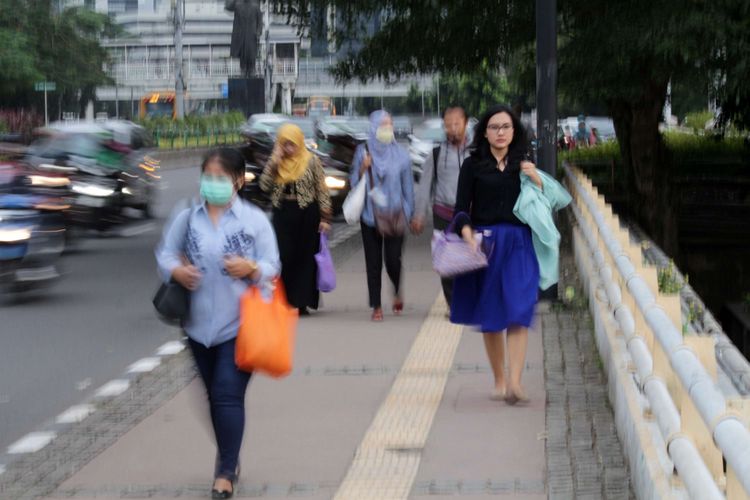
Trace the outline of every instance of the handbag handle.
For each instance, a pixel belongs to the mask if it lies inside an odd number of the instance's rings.
[[[454,216],[450,223],[445,230],[445,233],[450,233],[454,232],[456,224],[456,222],[459,216],[463,215],[470,219],[470,217],[464,212],[459,212],[454,215]]]

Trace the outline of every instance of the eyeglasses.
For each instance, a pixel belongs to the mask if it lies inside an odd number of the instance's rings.
[[[506,133],[514,128],[513,127],[513,126],[508,124],[502,125],[492,124],[487,126],[487,130],[496,134],[499,133]]]

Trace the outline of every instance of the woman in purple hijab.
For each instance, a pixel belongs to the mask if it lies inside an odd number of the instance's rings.
[[[381,301],[381,281],[383,262],[394,288],[393,313],[397,315],[403,311],[404,304],[401,292],[402,252],[406,228],[414,213],[413,177],[408,153],[395,139],[391,115],[382,109],[370,114],[370,131],[367,141],[356,149],[350,178],[352,190],[360,181],[366,182],[368,195],[361,218],[362,237],[365,255],[370,307],[373,311],[371,317],[372,321],[383,321],[383,312]]]

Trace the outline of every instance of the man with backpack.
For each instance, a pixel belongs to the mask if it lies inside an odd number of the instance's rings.
[[[443,118],[446,140],[437,145],[426,159],[423,165],[423,172],[416,190],[415,214],[411,223],[411,230],[416,234],[421,233],[424,229],[428,203],[432,203],[433,219],[433,225],[436,230],[445,230],[453,219],[459,173],[462,163],[469,155],[467,139],[467,131],[468,117],[464,108],[460,106],[450,106],[443,112]],[[450,307],[453,283],[453,279],[441,279],[442,287],[446,301]]]

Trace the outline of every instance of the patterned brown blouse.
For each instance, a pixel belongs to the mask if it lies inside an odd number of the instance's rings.
[[[270,162],[266,165],[259,181],[260,189],[269,194],[273,207],[280,208],[282,200],[290,196],[296,199],[301,209],[305,208],[317,200],[320,209],[321,219],[328,222],[332,219],[332,205],[328,189],[325,183],[325,174],[319,159],[313,156],[308,167],[300,178],[291,183],[279,183],[271,171],[275,171],[274,165]]]

